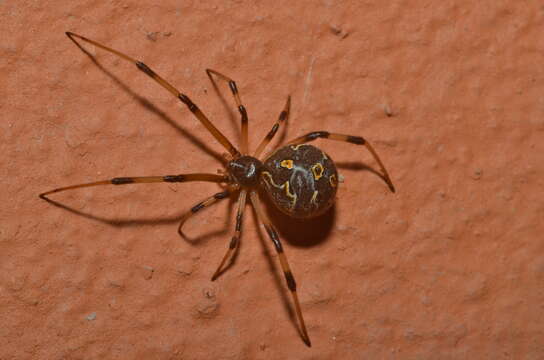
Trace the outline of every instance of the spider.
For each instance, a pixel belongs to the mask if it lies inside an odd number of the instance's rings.
[[[218,174],[204,173],[192,173],[172,175],[135,177],[117,177],[112,179],[61,187],[39,194],[40,198],[51,201],[47,196],[53,193],[79,188],[106,185],[122,185],[140,183],[181,182],[200,181],[226,184],[225,190],[217,193],[198,203],[182,216],[177,232],[183,236],[182,226],[189,217],[218,201],[238,193],[238,204],[234,234],[231,239],[227,251],[211,279],[213,281],[220,275],[227,261],[231,259],[240,239],[245,206],[248,199],[256,210],[257,216],[274,245],[286,282],[287,287],[292,297],[302,339],[307,346],[311,345],[299,302],[297,292],[297,286],[278,234],[264,210],[258,194],[261,189],[279,210],[293,218],[308,219],[322,214],[331,207],[334,201],[338,185],[338,176],[335,164],[328,155],[316,147],[305,144],[318,138],[348,142],[352,144],[365,146],[377,162],[382,172],[381,176],[391,191],[396,192],[387,171],[374,149],[363,137],[338,134],[325,131],[314,131],[289,141],[286,145],[268,153],[263,156],[263,152],[275,135],[280,127],[289,117],[291,98],[288,96],[284,107],[274,125],[250,156],[248,144],[248,116],[234,80],[213,69],[206,69],[207,75],[215,86],[215,78],[227,82],[237,105],[241,120],[241,142],[239,150],[217,129],[201,110],[187,95],[183,94],[144,63],[132,58],[125,54],[80,35],[67,31],[66,36],[85,52],[77,39],[93,45],[132,63],[141,71],[178,98],[228,152],[224,156],[226,160],[226,169]]]

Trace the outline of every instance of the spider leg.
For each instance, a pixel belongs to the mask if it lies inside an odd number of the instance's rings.
[[[58,192],[79,188],[103,185],[121,185],[139,183],[177,182],[201,181],[212,182],[228,182],[228,177],[223,175],[200,173],[194,173],[192,174],[184,174],[160,176],[132,177],[119,177],[108,180],[99,181],[88,183],[79,184],[58,188],[40,194],[39,197],[47,201],[47,195]]]
[[[199,211],[213,204],[219,200],[226,198],[230,195],[230,190],[225,191],[221,192],[215,194],[193,206],[188,212],[183,215],[180,221],[178,228],[178,232],[180,236],[184,237],[182,230],[182,228],[187,219]]]
[[[259,156],[267,145],[269,144],[275,135],[279,128],[282,123],[288,118],[290,110],[291,97],[289,95],[286,102],[283,110],[282,110],[277,121],[269,132],[262,141],[257,148],[255,152],[254,157],[259,158]]]
[[[307,332],[296,290],[296,283],[285,254],[280,240],[277,233],[263,209],[260,201],[256,192],[251,192],[250,195],[251,201],[261,222],[272,241],[278,254],[279,260],[286,280],[287,286],[292,296],[295,307],[296,314],[301,328],[302,337],[307,346],[311,347],[311,343]]]
[[[144,63],[132,58],[125,54],[82,36],[71,32],[66,32],[66,35],[79,47],[81,47],[79,43],[73,38],[77,38],[89,43],[102,49],[118,56],[136,65],[138,69],[147,75],[175,96],[188,107],[188,108],[194,115],[216,139],[221,144],[235,157],[241,156],[239,152],[221,132],[215,127],[201,110],[192,101],[188,96],[180,92],[173,86],[157,74]]]
[[[241,230],[245,205],[246,201],[247,190],[244,189],[240,192],[238,200],[239,205],[236,219],[235,232],[231,240],[227,251],[217,269],[210,280],[214,281],[221,274],[223,267],[226,262],[231,256],[235,250],[239,242],[241,234]]]
[[[241,151],[244,155],[248,153],[248,117],[247,112],[241,100],[235,81],[219,72],[212,69],[206,69],[206,73],[214,85],[216,84],[213,78],[212,74],[223,80],[228,82],[229,86],[239,110],[241,117]]]
[[[318,138],[321,138],[339,141],[344,141],[353,144],[360,145],[364,145],[373,156],[378,163],[381,169],[383,174],[383,178],[388,185],[390,190],[394,193],[395,192],[395,188],[385,167],[377,154],[373,148],[363,137],[357,136],[344,135],[335,133],[330,133],[326,131],[314,131],[288,142],[287,145],[297,145],[312,141]]]

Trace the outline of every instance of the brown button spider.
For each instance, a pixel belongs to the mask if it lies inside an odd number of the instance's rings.
[[[263,151],[289,116],[290,102],[289,96],[278,119],[251,156],[248,147],[248,116],[239,94],[234,80],[214,70],[208,69],[206,71],[211,81],[215,84],[214,76],[228,83],[241,117],[241,142],[240,151],[218,130],[188,96],[180,92],[145,64],[97,42],[71,32],[65,33],[77,46],[81,47],[76,38],[116,55],[136,65],[136,67],[180,100],[228,152],[226,156],[228,161],[226,170],[223,174],[197,173],[159,176],[131,177],[118,177],[113,179],[62,187],[39,194],[40,198],[50,201],[47,196],[53,193],[73,189],[103,185],[121,185],[139,183],[180,182],[201,181],[227,184],[227,190],[215,194],[194,206],[182,218],[177,231],[181,236],[183,223],[192,215],[220,200],[228,197],[232,194],[238,193],[238,206],[234,234],[230,242],[226,253],[212,277],[212,281],[217,278],[237,247],[241,233],[244,210],[248,195],[260,221],[275,246],[288,288],[292,296],[302,337],[307,346],[311,346],[297,295],[296,284],[277,232],[263,209],[258,193],[260,188],[269,195],[271,201],[283,212],[292,217],[299,218],[310,218],[324,213],[334,202],[338,184],[338,176],[335,164],[329,156],[316,147],[305,144],[318,138],[341,141],[364,146],[369,150],[381,169],[383,178],[391,191],[396,191],[383,164],[371,145],[362,137],[337,134],[324,131],[311,132],[295,139],[271,153],[261,156]]]

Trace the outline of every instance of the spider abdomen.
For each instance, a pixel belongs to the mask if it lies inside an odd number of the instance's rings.
[[[261,177],[261,182],[273,203],[283,212],[293,217],[300,218],[311,218],[322,214],[331,207],[334,202],[338,184],[338,178],[336,166],[329,156],[316,147],[306,144],[285,146],[277,150],[265,160]]]

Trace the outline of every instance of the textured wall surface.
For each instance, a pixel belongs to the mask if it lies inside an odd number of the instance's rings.
[[[160,1],[158,6],[129,0],[125,1],[0,1],[0,110],[0,157],[2,180],[0,219],[0,359],[466,359],[544,359],[544,11],[539,1],[261,1]],[[322,140],[315,142],[337,162],[343,179],[334,209],[321,218],[308,222],[292,221],[268,209],[279,230],[299,288],[300,300],[314,347],[308,349],[299,337],[289,297],[273,246],[256,222],[255,213],[247,207],[240,250],[233,265],[215,283],[209,280],[226,249],[234,227],[235,199],[226,200],[196,215],[187,223],[188,240],[175,233],[179,219],[192,205],[220,189],[213,183],[151,184],[94,187],[51,195],[59,207],[40,200],[37,194],[56,187],[116,177],[218,171],[223,149],[176,99],[128,63],[94,47],[86,46],[98,63],[94,63],[63,34],[69,29],[142,60],[189,95],[236,145],[239,141],[239,120],[231,97],[224,85],[222,102],[203,70],[209,66],[235,78],[250,117],[251,144],[253,149],[275,121],[289,93],[293,97],[291,117],[283,141],[315,129],[364,136],[372,143],[393,176],[398,192],[392,195],[376,173],[377,165],[363,147]]]

